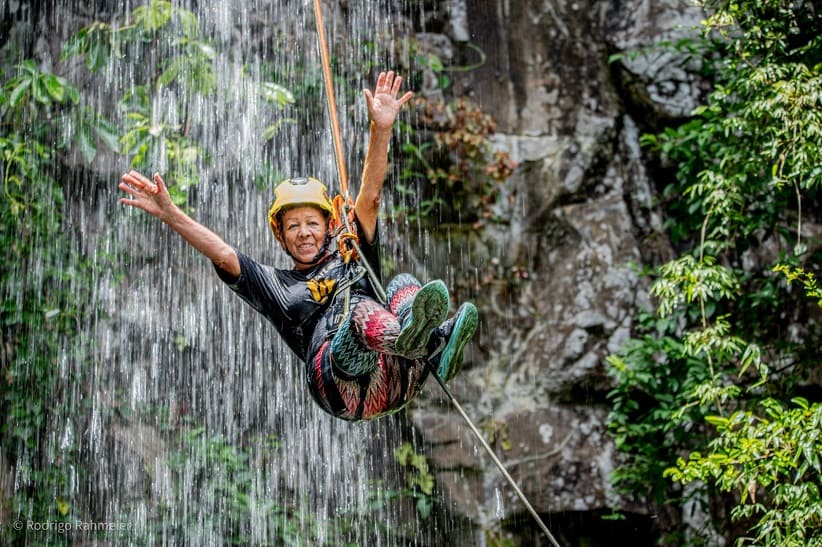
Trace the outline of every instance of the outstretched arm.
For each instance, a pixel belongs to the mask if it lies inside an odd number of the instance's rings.
[[[152,181],[137,171],[131,171],[123,176],[118,188],[131,196],[121,198],[121,203],[141,209],[164,222],[178,233],[193,247],[208,258],[219,268],[235,277],[240,275],[240,264],[235,250],[216,234],[187,215],[173,203],[163,180],[159,174],[155,174]]]
[[[365,232],[365,241],[372,242],[375,238],[378,213],[382,189],[386,173],[388,160],[388,150],[393,124],[401,107],[413,97],[413,93],[408,91],[397,100],[397,96],[403,79],[390,71],[380,73],[373,93],[368,89],[364,90],[370,121],[370,131],[369,142],[363,168],[361,187],[355,203],[355,210],[361,226]]]

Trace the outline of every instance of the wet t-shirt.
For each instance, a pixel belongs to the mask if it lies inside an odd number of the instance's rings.
[[[376,293],[362,267],[355,261],[346,264],[337,250],[326,259],[308,270],[280,269],[261,264],[235,248],[240,264],[240,274],[237,279],[215,265],[218,274],[225,283],[254,309],[270,321],[287,344],[303,361],[307,362],[325,340],[329,339],[336,332],[344,312],[343,289],[349,285],[353,294],[367,295],[374,298]],[[359,244],[364,256],[379,277],[378,236],[370,245],[361,240]]]

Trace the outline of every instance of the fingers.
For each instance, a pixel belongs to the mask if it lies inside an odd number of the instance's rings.
[[[373,94],[369,89],[364,89],[367,105],[370,109],[375,96],[383,94],[391,95],[397,102],[398,107],[409,101],[413,96],[413,92],[407,92],[398,99],[396,99],[404,80],[401,76],[396,75],[394,71],[383,72],[379,73],[376,86]]]
[[[156,187],[155,186],[154,193],[157,194],[162,193],[166,191],[165,184],[162,178],[159,173],[154,173],[154,179]]]
[[[407,91],[398,101],[398,102],[400,106],[404,104],[410,100],[414,95],[414,93],[410,91]]]
[[[167,191],[165,183],[159,173],[154,173],[153,177],[154,181],[153,183],[145,176],[136,170],[132,170],[121,177],[122,182],[119,187],[123,190],[129,192],[131,188],[150,194],[155,195],[163,193]]]
[[[391,91],[392,95],[396,96],[396,95],[399,91],[401,84],[403,80],[402,77],[398,76],[394,79],[391,89]],[[392,75],[393,77],[393,72]]]
[[[151,181],[139,172],[135,170],[132,170],[125,174],[120,178],[125,182],[139,189],[147,189],[154,185],[152,185]]]
[[[136,170],[132,170],[121,176],[121,181],[117,187],[122,191],[129,195],[121,198],[119,202],[124,205],[136,207],[151,213],[155,214],[153,210],[157,206],[161,206],[163,199],[162,194],[167,194],[167,188],[162,178],[159,173],[154,173],[153,178],[154,182],[152,182],[145,176]]]
[[[376,88],[372,91],[368,89],[363,90],[370,119],[380,127],[385,128],[390,128],[394,122],[399,110],[405,103],[409,102],[414,95],[411,91],[405,92],[401,97],[397,98],[404,79],[393,71],[379,72]]]
[[[375,94],[380,93],[389,93],[395,96],[399,91],[404,78],[396,75],[393,70],[386,72],[380,72],[378,76],[375,90]]]
[[[141,209],[145,209],[145,200],[146,196],[145,192],[134,185],[126,181],[126,175],[123,176],[124,181],[119,184],[118,188],[129,195],[129,197],[121,197],[119,201],[124,205],[136,207]]]
[[[134,197],[137,197],[139,190],[135,186],[131,185],[126,182],[122,182],[117,186],[121,191],[125,192]],[[122,198],[125,199],[127,198]]]
[[[139,203],[138,200],[134,199],[126,198],[120,198],[120,203],[124,205],[133,206],[139,207]]]
[[[141,209],[146,210],[146,194],[143,190],[138,188],[136,185],[142,183],[136,178],[123,175],[123,181],[117,186],[120,190],[128,194],[131,197],[123,197],[119,200],[121,204],[134,207]]]
[[[380,72],[378,76],[376,87],[375,91],[378,93],[385,90],[386,82],[387,78],[393,78],[393,70],[388,73],[384,72]]]
[[[122,198],[127,201],[120,201],[127,205],[138,206],[139,198],[147,196],[145,195],[155,193],[154,185],[143,175],[135,170],[132,170],[127,173],[122,175],[121,182],[118,186],[120,190],[130,194],[131,198]]]

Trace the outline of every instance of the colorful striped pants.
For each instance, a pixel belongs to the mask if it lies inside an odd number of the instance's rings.
[[[325,342],[309,362],[308,379],[312,395],[325,410],[340,418],[348,420],[368,420],[400,410],[414,397],[427,376],[428,370],[423,359],[409,360],[397,354],[394,345],[401,329],[402,318],[409,313],[411,302],[422,285],[411,274],[399,274],[387,286],[388,309],[372,298],[352,296],[350,312],[333,337]]]

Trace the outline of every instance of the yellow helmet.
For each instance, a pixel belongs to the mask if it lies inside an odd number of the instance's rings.
[[[313,177],[296,177],[281,181],[275,189],[275,199],[270,208],[268,214],[269,225],[278,241],[285,247],[284,239],[282,235],[278,216],[285,208],[304,205],[316,207],[333,217],[334,209],[326,187],[323,183]]]

